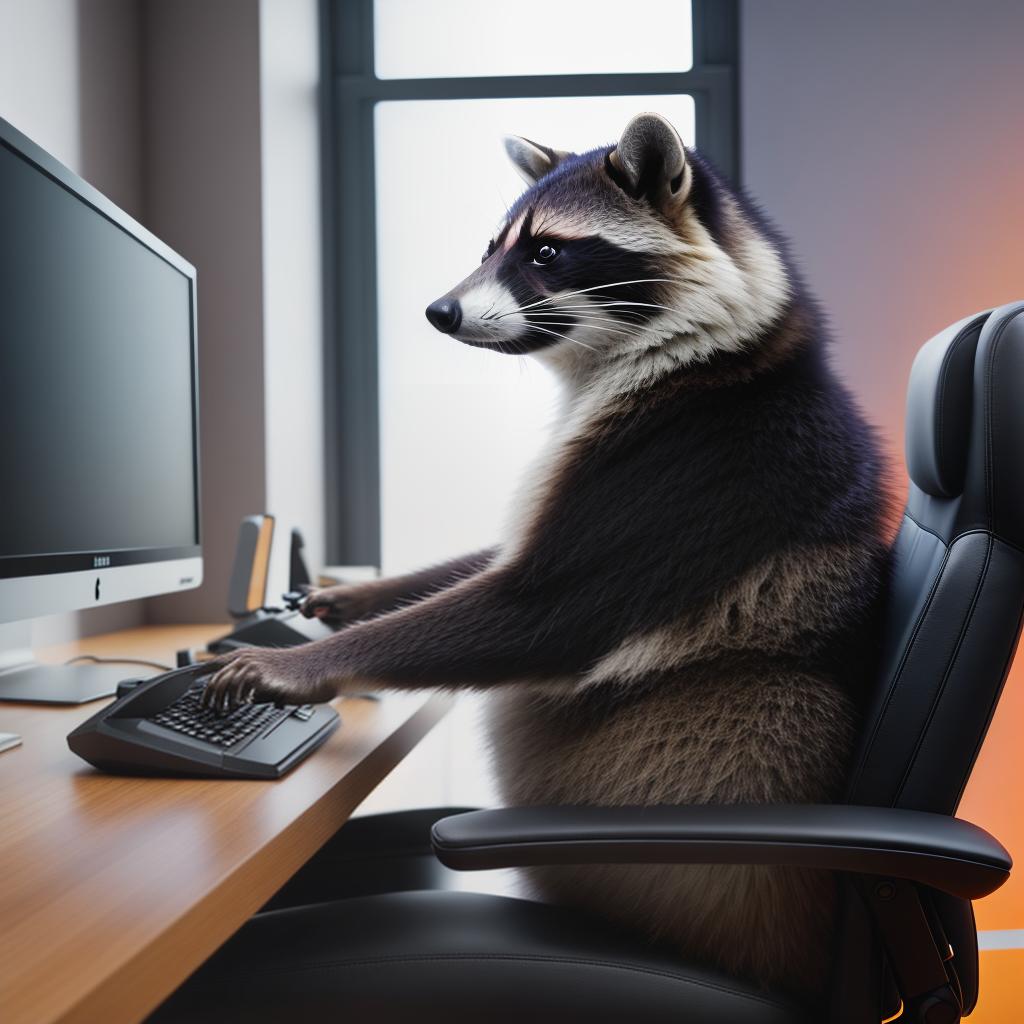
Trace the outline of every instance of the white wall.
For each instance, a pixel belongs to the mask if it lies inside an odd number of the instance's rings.
[[[79,121],[78,28],[78,0],[40,0],[34,4],[19,0],[0,0],[0,114],[71,168],[82,174]]]
[[[132,0],[0,0],[0,115],[136,217],[142,207],[139,89],[140,61],[138,47],[139,8]],[[126,627],[141,622],[142,604],[135,602],[34,621],[32,633],[35,644],[55,642],[79,635]],[[0,645],[23,641],[8,628]]]
[[[904,394],[913,353],[933,332],[976,310],[1024,297],[1024,192],[1023,60],[1024,5],[1014,0],[912,0],[841,3],[812,0],[745,0],[742,6],[743,159],[745,183],[792,240],[812,286],[831,318],[838,338],[835,360],[897,452],[901,450]]]

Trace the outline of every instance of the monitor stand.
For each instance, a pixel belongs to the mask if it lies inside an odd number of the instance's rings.
[[[139,673],[129,665],[117,664],[112,665],[84,662],[67,665],[61,664],[45,664],[34,661],[0,671],[0,702],[42,703],[49,704],[81,704],[114,695],[119,681]]]
[[[0,753],[21,745],[21,737],[13,733],[0,732]]]
[[[40,703],[73,705],[84,703],[113,695],[120,680],[140,673],[133,666],[122,664],[101,664],[84,661],[67,664],[50,664],[37,662],[32,652],[32,634],[30,624],[25,622],[0,625],[0,702]]]

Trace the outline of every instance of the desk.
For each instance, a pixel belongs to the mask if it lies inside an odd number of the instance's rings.
[[[450,699],[440,695],[388,696],[383,701],[347,700],[337,703],[344,725],[310,758],[278,782],[149,779],[103,776],[68,751],[64,736],[103,705],[100,701],[74,708],[0,704],[0,728],[22,734],[24,745],[0,755],[0,1019],[6,1024],[130,1024],[143,1018],[272,895],[350,815],[354,808],[446,713]],[[145,627],[43,651],[48,661],[81,654],[147,658],[172,664],[175,649],[203,644],[224,627]],[[153,672],[125,665],[126,677]]]

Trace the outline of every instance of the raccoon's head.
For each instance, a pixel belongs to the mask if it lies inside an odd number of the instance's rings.
[[[721,351],[734,351],[753,341],[782,311],[790,292],[788,274],[777,245],[742,200],[694,153],[687,151],[673,126],[658,114],[646,113],[633,117],[616,145],[578,154],[558,151],[519,137],[506,138],[506,151],[530,187],[514,204],[487,245],[480,267],[425,310],[431,325],[467,344],[515,354],[536,353],[557,367],[574,371],[617,363],[654,374]]]

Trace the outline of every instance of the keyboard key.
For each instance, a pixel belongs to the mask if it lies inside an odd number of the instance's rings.
[[[240,706],[227,714],[200,706],[201,685],[192,688],[171,705],[151,717],[148,721],[219,747],[231,746],[265,729],[272,723],[292,713],[292,709],[282,709],[270,704]],[[301,714],[300,718],[308,718],[308,714]]]

